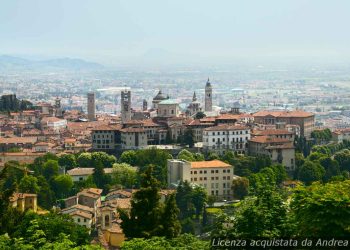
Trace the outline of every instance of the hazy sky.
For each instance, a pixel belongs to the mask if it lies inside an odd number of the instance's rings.
[[[0,0],[0,54],[5,54],[80,57],[110,63],[129,62],[151,58],[163,60],[167,58],[176,61],[227,60],[243,58],[269,58],[298,57],[350,58],[350,0],[344,0],[209,0],[122,0]]]

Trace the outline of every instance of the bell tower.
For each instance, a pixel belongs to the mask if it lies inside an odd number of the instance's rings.
[[[206,83],[205,90],[205,111],[212,111],[212,88],[209,78],[208,79]]]

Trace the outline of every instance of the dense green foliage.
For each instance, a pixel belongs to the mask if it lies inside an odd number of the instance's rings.
[[[180,227],[177,218],[178,209],[172,197],[168,198],[165,205],[160,202],[160,184],[153,176],[153,167],[149,166],[141,177],[141,188],[133,196],[131,202],[131,209],[130,213],[127,211],[119,209],[120,217],[122,221],[121,225],[124,233],[129,238],[149,238],[156,236],[176,237],[180,232]],[[167,221],[163,220],[167,217]]]
[[[172,239],[167,239],[164,237],[153,237],[149,239],[135,238],[129,241],[124,242],[121,248],[123,250],[161,250],[166,249],[173,250],[178,249],[191,250],[195,250],[199,249],[203,250],[210,249],[208,241],[204,241],[200,240],[196,237],[190,234],[184,234]]]

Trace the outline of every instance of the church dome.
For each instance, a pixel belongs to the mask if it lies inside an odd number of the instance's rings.
[[[162,92],[160,89],[158,93],[153,99],[154,100],[163,100],[168,99]]]

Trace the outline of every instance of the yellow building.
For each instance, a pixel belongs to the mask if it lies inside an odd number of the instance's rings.
[[[180,181],[188,181],[192,183],[197,184],[205,188],[209,196],[210,195],[215,196],[219,199],[232,199],[232,195],[231,186],[232,180],[237,177],[233,173],[234,171],[233,166],[219,160],[206,161],[190,162],[182,160],[176,160],[170,159],[167,164],[168,170],[168,185],[176,184]]]
[[[37,212],[37,194],[21,193],[14,193],[10,199],[10,205],[15,208],[16,208],[20,211],[23,212],[29,209],[34,210],[32,211]]]

